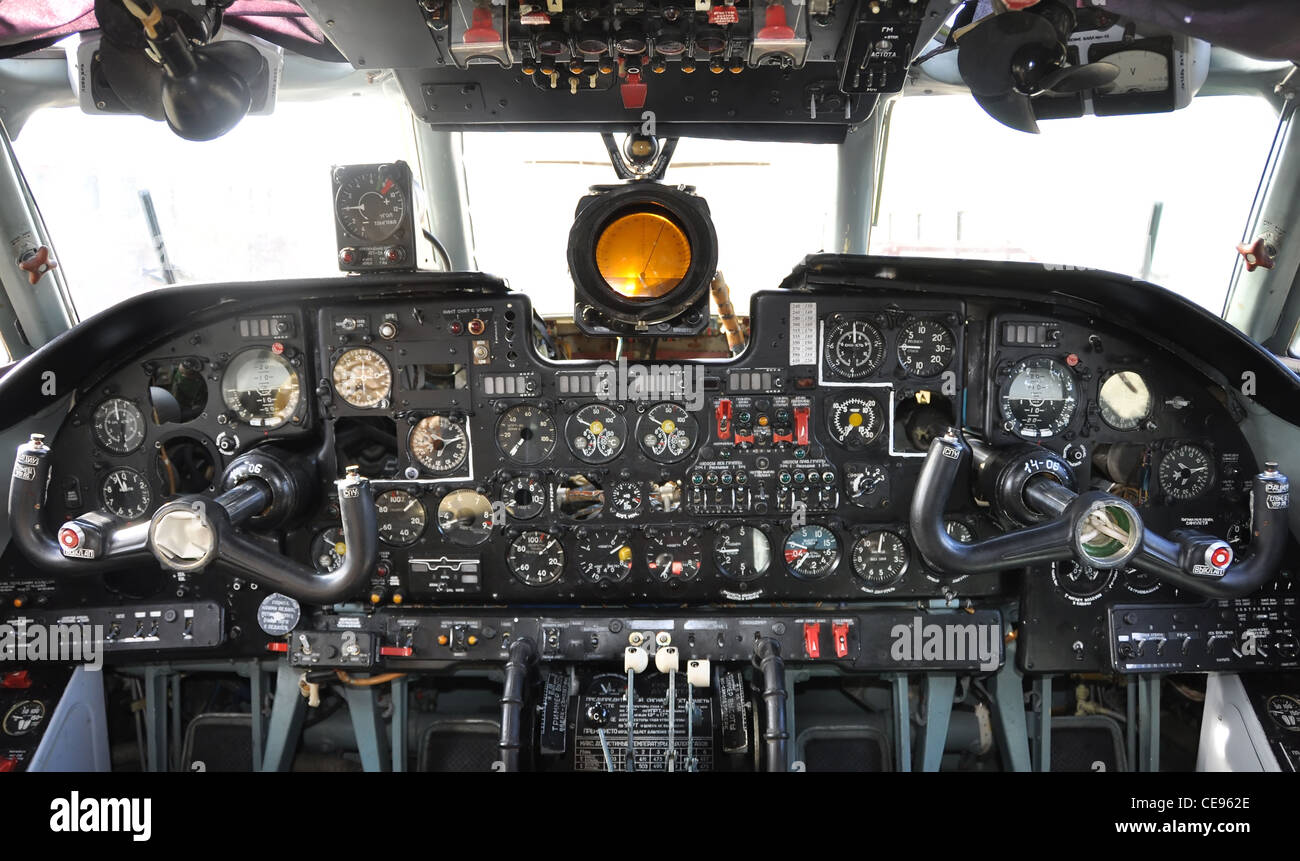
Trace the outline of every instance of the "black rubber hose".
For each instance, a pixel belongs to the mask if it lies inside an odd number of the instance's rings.
[[[786,688],[784,663],[780,655],[780,645],[775,639],[764,638],[754,642],[754,664],[760,670],[762,678],[762,695],[764,703],[764,722],[763,735],[765,751],[765,770],[771,772],[784,772],[788,770],[787,750],[789,737],[786,719],[787,692]]]
[[[499,740],[500,759],[506,772],[520,772],[524,699],[528,675],[537,655],[535,644],[530,638],[521,637],[511,644],[505,671],[504,689],[500,700],[501,710],[500,735]]]

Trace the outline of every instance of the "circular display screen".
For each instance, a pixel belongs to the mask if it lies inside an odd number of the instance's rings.
[[[609,288],[623,297],[634,300],[650,300],[662,297],[678,286],[686,275],[692,260],[691,245],[683,229],[666,215],[650,211],[639,211],[618,216],[602,230],[596,244],[595,261],[599,273]]]

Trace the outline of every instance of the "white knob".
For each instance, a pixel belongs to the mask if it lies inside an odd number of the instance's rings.
[[[630,671],[636,673],[644,672],[648,665],[649,657],[645,649],[637,646],[630,646],[625,649],[625,659],[624,672]]]
[[[655,663],[658,670],[663,673],[676,672],[679,668],[679,654],[676,647],[667,646],[657,650],[655,654]]]
[[[710,661],[702,659],[695,659],[687,662],[687,679],[689,684],[694,687],[703,688],[709,687],[710,681]]]

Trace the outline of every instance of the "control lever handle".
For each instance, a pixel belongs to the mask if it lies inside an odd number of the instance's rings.
[[[1027,565],[1074,558],[1093,567],[1112,569],[1131,565],[1174,585],[1205,596],[1217,598],[1241,597],[1255,591],[1271,579],[1280,561],[1288,534],[1289,484],[1273,463],[1253,479],[1251,502],[1253,521],[1249,557],[1235,562],[1230,546],[1216,537],[1192,530],[1179,531],[1166,538],[1146,530],[1135,507],[1119,497],[1098,491],[1077,493],[1061,484],[1050,469],[1029,476],[1015,486],[1015,500],[992,500],[1002,508],[1018,508],[1045,521],[966,545],[947,535],[943,517],[953,484],[973,450],[955,430],[933,438],[916,487],[910,513],[911,535],[927,563],[950,576],[988,573]],[[993,450],[981,444],[978,453],[982,463],[991,459]]]
[[[8,502],[12,539],[33,563],[49,570],[72,574],[89,574],[124,568],[153,557],[169,570],[195,571],[216,563],[285,594],[312,603],[331,603],[354,593],[364,583],[374,565],[378,547],[376,511],[367,480],[353,471],[336,482],[344,537],[348,550],[339,569],[323,574],[248,539],[237,528],[242,524],[275,523],[276,512],[291,511],[311,485],[300,463],[259,449],[237,459],[226,472],[231,485],[217,496],[193,495],[163,503],[149,520],[124,524],[102,512],[91,512],[62,525],[55,537],[42,521],[53,450],[36,434],[17,449]]]

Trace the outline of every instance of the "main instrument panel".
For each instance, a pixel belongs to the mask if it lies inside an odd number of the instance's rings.
[[[375,495],[380,551],[365,588],[349,600],[388,619],[457,608],[543,605],[645,607],[896,606],[1020,606],[1022,660],[1046,672],[1093,669],[1111,662],[1110,607],[1192,600],[1134,570],[1104,571],[1065,561],[997,575],[947,576],[927,565],[909,535],[908,510],[930,440],[950,428],[980,427],[992,443],[1031,442],[1064,458],[1079,488],[1102,488],[1135,504],[1151,529],[1199,528],[1241,543],[1248,539],[1250,480],[1259,467],[1238,428],[1232,399],[1199,372],[1141,335],[1065,309],[957,290],[866,290],[810,284],[755,296],[749,345],[731,361],[566,361],[543,358],[533,344],[533,311],[525,295],[425,291],[395,299],[339,299],[239,313],[152,345],[105,374],[78,399],[52,444],[56,457],[49,497],[51,523],[100,509],[123,521],[141,520],[175,495],[213,490],[233,457],[264,444],[318,453],[330,477],[355,464]],[[76,589],[33,568],[11,547],[0,584],[11,604],[37,611],[168,599],[218,606],[230,652],[262,649],[266,638],[253,633],[267,590],[209,572],[170,573],[151,565],[82,580]],[[332,484],[323,482],[311,514],[285,531],[283,550],[323,573],[339,568],[349,553]],[[944,529],[958,542],[974,542],[1006,530],[974,487],[954,487]]]

